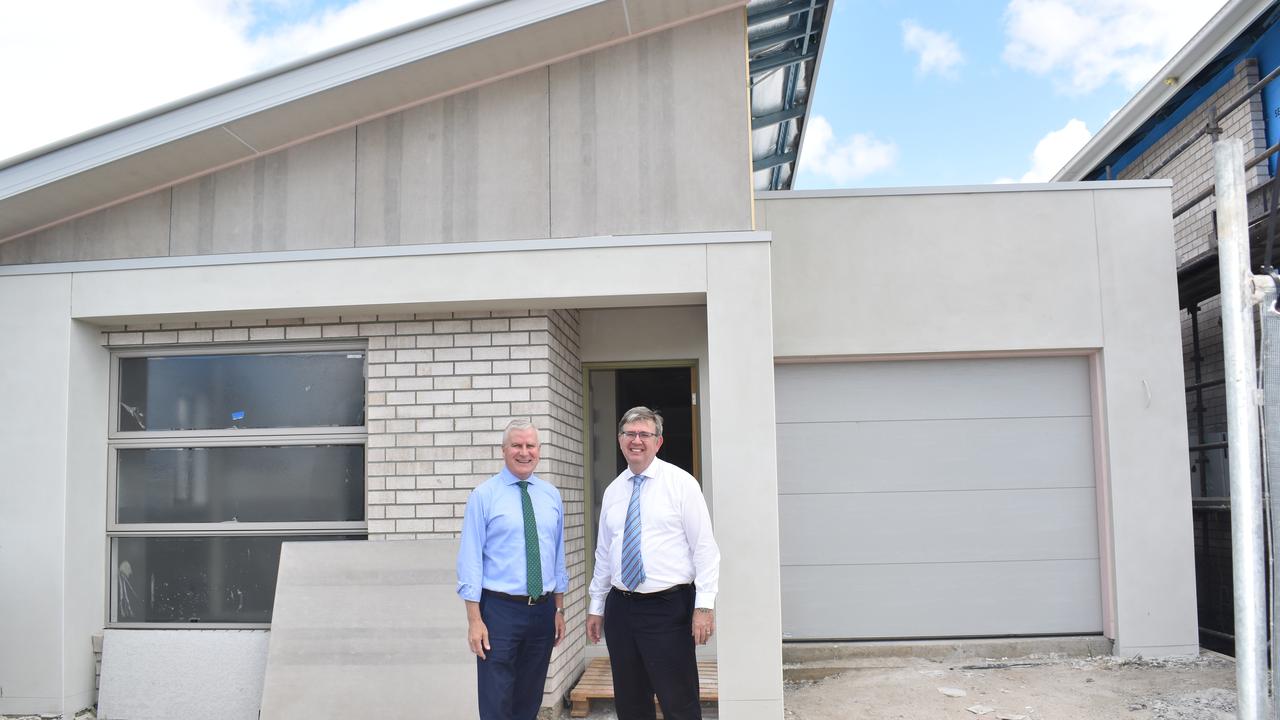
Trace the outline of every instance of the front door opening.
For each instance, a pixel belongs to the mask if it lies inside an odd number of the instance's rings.
[[[697,391],[697,369],[692,361],[661,364],[590,364],[584,367],[586,386],[588,455],[587,466],[587,548],[588,574],[594,563],[595,533],[605,487],[627,466],[617,443],[617,422],[626,410],[643,404],[662,415],[664,442],[658,457],[687,470],[701,481],[698,446]]]

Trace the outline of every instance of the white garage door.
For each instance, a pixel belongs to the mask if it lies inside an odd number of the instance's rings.
[[[1086,358],[1060,357],[779,365],[776,371],[784,638],[797,639],[893,638],[1096,633],[1102,628],[1089,375]]]

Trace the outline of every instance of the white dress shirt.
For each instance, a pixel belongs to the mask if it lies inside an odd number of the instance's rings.
[[[705,499],[697,482],[689,473],[656,457],[640,475],[647,477],[640,486],[641,535],[641,551],[646,579],[634,591],[642,593],[656,592],[681,584],[694,583],[696,591],[695,608],[713,608],[718,588],[718,569],[720,554],[714,537]],[[622,537],[633,486],[631,470],[626,468],[606,489],[602,501],[593,577],[590,586],[590,614],[603,615],[606,597],[613,586],[625,590],[621,577]]]

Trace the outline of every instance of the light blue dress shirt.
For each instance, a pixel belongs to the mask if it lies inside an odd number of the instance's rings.
[[[505,466],[500,473],[490,478],[473,490],[467,501],[457,562],[458,594],[464,600],[479,602],[482,588],[513,595],[527,595],[524,519],[519,480]],[[528,488],[538,529],[544,593],[567,592],[568,582],[564,551],[564,518],[562,501],[558,489],[535,475],[530,475]]]

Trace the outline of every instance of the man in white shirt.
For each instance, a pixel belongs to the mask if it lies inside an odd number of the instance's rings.
[[[607,637],[618,720],[654,720],[653,697],[656,692],[664,716],[672,720],[701,720],[695,644],[706,644],[715,630],[714,604],[718,586],[719,553],[702,490],[691,474],[656,457],[662,442],[662,417],[645,407],[635,407],[625,413],[619,424],[619,445],[629,466],[606,489],[602,504],[586,631],[592,643]]]

